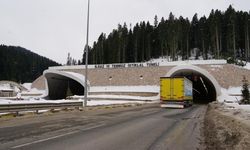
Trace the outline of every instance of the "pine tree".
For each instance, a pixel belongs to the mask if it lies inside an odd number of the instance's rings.
[[[171,59],[174,61],[176,60],[178,47],[179,32],[179,28],[177,20],[172,13],[173,12],[170,12],[168,22],[168,35],[167,33],[168,40],[167,38],[169,50]]]
[[[249,37],[249,23],[250,19],[248,13],[244,13],[244,17],[245,31],[245,54],[246,60],[247,62],[250,58],[250,52]]]
[[[134,58],[134,53],[133,38],[133,34],[131,29],[130,28],[128,35],[128,43],[126,51],[126,62],[133,62]]]
[[[242,90],[242,94],[243,100],[242,98],[241,103],[246,104],[250,104],[249,89],[248,88],[249,84],[248,81],[244,75],[243,78],[242,83],[243,81]]]
[[[226,10],[225,15],[226,20],[226,24],[227,32],[226,30],[227,46],[228,51],[229,49],[229,53],[232,57],[233,55],[233,61],[237,60],[236,59],[236,13],[232,6],[230,5],[228,9]]]
[[[152,43],[152,39],[153,27],[149,24],[151,23],[147,22],[146,27],[146,44],[145,59],[147,60],[151,60],[149,59],[153,57],[151,55]]]
[[[191,48],[198,48],[199,44],[198,46],[199,40],[199,23],[198,16],[199,15],[195,14],[192,19],[191,24],[191,30],[190,28],[191,32],[190,30],[191,34],[191,45],[190,43]]]
[[[206,20],[207,20],[205,16],[201,17],[203,18],[200,18],[199,24],[200,34],[199,32],[200,40],[199,47],[201,47],[202,53],[202,55],[203,59],[207,59],[207,53],[205,45],[206,42],[207,44],[206,39],[206,34],[207,36],[206,30],[207,32],[206,23],[207,25]]]
[[[70,53],[68,53],[66,65],[70,65],[69,66],[71,65],[71,61],[72,59],[70,55]]]
[[[158,19],[157,15],[155,15],[154,20],[154,28],[157,28],[158,24]]]
[[[174,60],[181,55],[183,60],[188,59],[190,55],[190,50],[196,48],[198,53],[197,52],[197,59],[200,55],[199,51],[202,51],[203,59],[217,58],[215,59],[223,58],[227,59],[231,57],[232,63],[237,59],[246,60],[250,60],[250,24],[250,17],[249,12],[235,11],[233,7],[231,6],[224,12],[217,10],[212,10],[208,18],[204,16],[199,19],[197,14],[194,15],[191,22],[189,20],[182,17],[177,18],[171,13],[169,14],[169,18],[165,20],[163,16],[159,23],[157,15],[156,17],[155,15],[152,26],[148,21],[147,23],[143,21],[128,29],[127,29],[126,24],[122,25],[118,25],[118,28],[113,30],[107,37],[103,33],[93,45],[93,48],[90,48],[89,60],[92,64],[109,63],[139,62],[148,60],[152,58],[158,58],[163,56],[170,57]]]

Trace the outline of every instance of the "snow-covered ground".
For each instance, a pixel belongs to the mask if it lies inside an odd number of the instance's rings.
[[[0,86],[0,90],[8,90],[6,91],[10,90],[14,90],[12,88],[11,89],[9,84],[3,84],[1,85]]]
[[[88,98],[90,98],[92,100],[106,99],[118,101],[122,100],[135,101],[155,101],[159,100],[159,95],[150,97],[135,96],[125,95],[89,95]],[[80,98],[83,99],[83,96],[80,97],[76,96],[72,96],[73,100],[74,99]]]
[[[32,83],[23,83],[22,86],[26,88],[28,90],[30,90],[32,85]]]
[[[250,63],[249,62],[245,64],[247,65],[242,68],[244,68],[250,70]]]
[[[117,101],[111,100],[99,100],[101,101],[97,100],[90,100],[92,101],[88,101],[87,104],[89,106],[93,106],[106,105],[121,104],[137,103],[141,103],[141,104],[145,103],[149,103],[150,102],[138,101],[129,101],[121,100]]]
[[[218,97],[218,101],[221,103],[222,103],[226,106],[231,106],[226,108],[233,109],[240,109],[245,111],[250,112],[250,105],[240,105],[239,102],[242,98],[243,97],[239,95],[243,94],[241,93],[242,87],[231,87],[228,89],[221,88],[223,89],[221,89],[222,93],[221,96]]]
[[[218,101],[222,103],[223,102],[234,103],[238,102],[241,98],[242,97],[238,95],[241,95],[241,87],[231,87],[228,89],[221,88],[221,94],[222,92],[221,96],[218,97]]]
[[[121,104],[128,103],[146,103],[149,101],[155,101],[159,100],[159,95],[155,96],[147,97],[139,96],[119,95],[89,95],[88,98],[92,99],[90,100],[89,100],[87,105],[89,106],[102,105]],[[45,94],[45,91],[43,91],[35,89],[30,89],[30,90],[23,92],[22,91],[22,95],[31,95],[29,96],[21,96],[22,100],[20,100],[0,99],[0,105],[3,104],[25,104],[46,103],[54,103],[75,102],[79,102],[83,101],[84,97],[82,96],[74,96],[70,97],[74,100],[64,100],[66,99],[58,100],[46,100],[41,97],[43,96],[32,96],[32,94]],[[92,87],[90,88],[90,92],[132,92],[130,91],[137,92],[147,92],[158,93],[159,91],[159,86],[106,86],[104,87],[100,86],[98,87]],[[109,100],[104,100],[107,99]]]
[[[159,95],[155,96],[148,97],[140,96],[118,95],[108,95],[104,94],[102,95],[91,95],[87,96],[92,100],[88,101],[88,106],[99,105],[108,105],[112,104],[131,103],[142,103],[146,101],[159,101]],[[242,109],[248,111],[250,111],[250,105],[239,105],[238,103],[241,99],[241,91],[242,87],[229,87],[231,88],[227,89],[222,88],[221,91],[222,95],[218,97],[218,102],[224,103],[225,105],[232,106],[229,108]],[[159,92],[159,86],[108,86],[104,87],[100,86],[98,87],[91,87],[90,93],[91,92],[132,92],[130,91],[137,92],[151,92],[155,93]],[[55,103],[72,102],[76,102],[83,101],[84,96],[72,96],[73,100],[46,100],[40,97],[23,97],[22,96],[23,100],[12,100],[2,99],[0,100],[0,104],[17,104],[38,103]],[[36,92],[41,93],[45,91],[41,91],[34,89],[32,89],[28,92],[24,92],[27,93],[27,95],[30,91],[30,93],[35,94]]]
[[[13,87],[9,84],[5,83],[7,84],[1,84],[0,86],[0,90],[4,90],[9,91],[19,92],[21,90],[16,87]]]
[[[33,94],[37,95],[45,95],[46,93],[46,91],[44,90],[39,90],[35,88],[31,88],[33,89],[29,89],[28,91],[23,91],[19,94],[24,95],[35,95]],[[42,97],[43,96],[41,96],[41,97]]]
[[[5,104],[29,104],[46,103],[58,103],[75,102],[83,102],[83,99],[73,100],[64,100],[66,99],[58,100],[51,100],[37,99],[33,99],[17,100],[13,100],[1,99],[0,102],[0,104],[4,105]],[[103,105],[120,104],[129,103],[145,103],[144,101],[136,100],[131,101],[127,100],[91,100],[87,101],[87,103],[88,106]]]
[[[159,92],[160,89],[159,86],[93,86],[95,87],[90,87],[90,92],[132,92],[130,91],[135,92]]]
[[[227,61],[222,59],[222,60],[211,59],[207,60],[187,60],[181,61],[183,60],[175,61],[168,61],[168,59],[164,58],[161,58],[157,59],[153,59],[147,62],[150,63],[159,63],[159,66],[169,66],[184,65],[190,64],[195,65],[200,64],[198,65],[207,64],[213,65],[220,64],[226,64],[227,62]]]

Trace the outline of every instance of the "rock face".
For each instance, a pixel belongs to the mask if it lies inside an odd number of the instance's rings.
[[[91,86],[128,86],[149,85],[159,85],[159,81],[160,77],[165,76],[168,72],[171,69],[176,66],[154,66],[152,67],[143,67],[121,68],[101,68],[89,69],[88,73],[88,77]],[[226,88],[230,86],[241,86],[244,74],[250,82],[250,71],[233,65],[227,64],[223,65],[196,65],[199,67],[206,70],[208,72],[215,78],[221,87]],[[43,76],[41,76],[33,82],[32,87],[33,88],[41,89],[45,89],[45,80]],[[64,71],[69,71],[79,73],[85,75],[85,69],[58,69]]]

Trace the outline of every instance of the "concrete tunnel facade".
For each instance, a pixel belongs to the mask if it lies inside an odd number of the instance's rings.
[[[193,82],[193,95],[195,104],[196,103],[207,103],[218,100],[217,99],[217,97],[221,95],[221,87],[215,78],[207,71],[197,66],[191,65],[182,65],[174,67],[164,76],[168,77],[183,76],[189,79]]]
[[[193,83],[194,89],[193,94],[194,92],[194,101],[198,99],[205,99],[203,103],[206,103],[217,100],[217,97],[221,95],[221,88],[217,81],[216,80],[208,71],[197,66],[191,65],[181,65],[171,68],[168,72],[167,70],[165,76],[168,77],[183,76],[189,78]],[[64,99],[68,96],[75,95],[84,95],[85,83],[85,77],[81,74],[68,71],[62,71],[51,69],[44,71],[45,81],[46,79],[46,85],[47,99]],[[155,76],[154,78],[159,78],[159,76]],[[88,83],[88,89],[89,87],[89,81]],[[197,77],[197,79],[194,78]]]
[[[45,70],[43,74],[45,77],[46,83],[46,99],[51,99],[55,100],[60,99],[64,99],[68,96],[79,95],[84,95],[85,85],[85,77],[82,75],[77,73],[64,71],[50,70]],[[88,87],[86,88],[89,88],[89,81],[87,84]]]

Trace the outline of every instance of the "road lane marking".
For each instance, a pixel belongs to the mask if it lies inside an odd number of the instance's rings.
[[[11,148],[11,149],[15,149],[27,146],[34,144],[35,144],[51,140],[62,137],[73,134],[78,133],[84,131],[90,130],[93,129],[106,125],[106,124],[103,123],[103,124],[98,125],[91,127],[83,129],[79,131],[74,131],[59,135],[43,139],[42,139],[35,141],[19,145],[12,147]]]
[[[104,126],[105,125],[107,124],[103,123],[101,124],[87,128],[83,129],[78,129],[81,130],[77,132],[84,131],[85,131],[93,129]]]
[[[20,148],[23,147],[34,144],[46,141],[54,139],[68,135],[73,134],[78,132],[80,131],[75,131],[71,132],[59,135],[51,137],[44,139],[39,140],[27,143],[12,147],[12,149]]]

